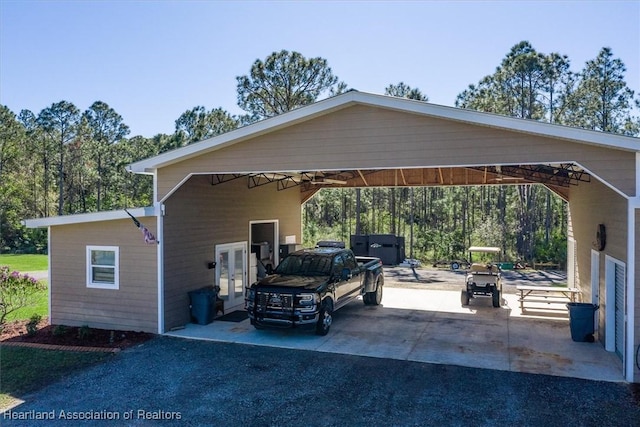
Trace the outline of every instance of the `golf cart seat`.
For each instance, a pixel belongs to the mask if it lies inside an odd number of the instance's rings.
[[[471,266],[471,273],[476,274],[498,274],[499,270],[498,265],[494,264],[473,263]]]

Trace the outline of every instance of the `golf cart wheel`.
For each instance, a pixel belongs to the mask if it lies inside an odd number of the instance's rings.
[[[461,305],[464,306],[465,306],[469,305],[469,300],[470,300],[468,292],[466,290],[462,290],[461,293]]]
[[[493,307],[497,308],[501,306],[501,298],[500,291],[497,289],[493,289],[492,294],[492,303]]]

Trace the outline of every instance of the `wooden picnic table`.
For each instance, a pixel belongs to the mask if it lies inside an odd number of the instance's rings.
[[[524,302],[548,303],[546,304],[557,303],[565,304],[569,302],[576,302],[577,296],[578,298],[581,291],[577,288],[546,286],[518,285],[517,289],[519,292],[520,296],[518,300],[520,303],[521,311],[524,311]]]
[[[545,262],[539,263],[535,263],[534,261],[533,266],[533,268],[537,270],[556,270],[560,269],[560,265],[557,263]]]

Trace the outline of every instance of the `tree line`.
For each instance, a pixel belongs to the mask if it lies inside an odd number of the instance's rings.
[[[46,250],[46,236],[42,231],[25,229],[20,223],[22,219],[146,206],[152,203],[152,183],[150,177],[127,173],[125,168],[127,164],[196,142],[349,90],[349,86],[335,75],[324,58],[306,58],[300,53],[281,50],[253,63],[247,75],[237,77],[237,102],[246,114],[234,116],[221,107],[209,109],[201,105],[187,110],[176,119],[174,133],[130,137],[130,129],[115,110],[102,101],[96,101],[83,112],[69,101],[59,101],[37,113],[26,110],[16,113],[0,105],[0,251],[38,252]],[[540,185],[515,186],[443,188],[324,189],[304,206],[304,241],[313,242],[316,237],[333,237],[345,240],[353,233],[400,234],[411,234],[416,257],[438,258],[456,256],[470,243],[499,242],[511,256],[526,259],[561,257],[566,234],[565,204]],[[640,102],[624,80],[625,67],[622,60],[613,57],[612,49],[604,48],[578,72],[572,72],[567,55],[539,53],[524,40],[513,47],[493,73],[468,86],[456,97],[455,106],[509,116],[636,136],[640,133],[640,120],[633,115]],[[427,102],[429,97],[419,89],[401,82],[385,87],[385,94]]]

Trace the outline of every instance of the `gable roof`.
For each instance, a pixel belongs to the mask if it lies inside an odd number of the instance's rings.
[[[346,108],[356,105],[365,105],[465,123],[554,138],[586,144],[595,145],[630,151],[640,151],[640,140],[637,138],[602,132],[564,126],[531,120],[509,117],[495,114],[444,106],[402,98],[354,91],[350,91],[343,94],[320,101],[205,140],[146,159],[131,164],[126,168],[131,172],[150,175],[154,170],[264,134]]]

